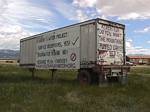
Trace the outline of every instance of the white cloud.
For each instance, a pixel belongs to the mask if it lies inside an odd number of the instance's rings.
[[[97,0],[74,0],[73,3],[75,5],[77,5],[81,7],[91,7],[95,6]]]
[[[143,19],[142,18],[138,13],[127,13],[129,14],[122,15],[117,19],[121,20],[132,19],[133,20],[139,18]]]
[[[130,39],[126,41],[126,45],[127,49],[130,49],[132,46],[132,42],[134,42]]]
[[[106,15],[107,16],[113,16],[120,17],[117,19],[146,19],[150,18],[150,12],[149,7],[150,1],[148,0],[121,0],[110,1],[102,0],[97,0],[96,7],[101,10],[101,13]]]
[[[150,53],[150,49],[146,49],[141,46],[134,46],[133,41],[132,39],[128,39],[126,42],[126,50],[127,54],[145,54],[149,55]]]
[[[106,0],[75,0],[72,2],[82,8],[91,7],[95,8],[99,14],[100,15],[104,15],[106,17],[118,17],[119,20],[123,20],[132,19],[132,20],[137,19],[149,19],[150,17],[150,10],[149,8],[150,0],[108,0],[110,1]]]
[[[26,0],[1,0],[3,1],[5,1],[5,5],[4,2],[2,6],[4,6],[0,9],[1,11],[0,16],[1,16],[6,20],[8,21],[6,22],[12,23],[12,22],[16,24],[19,22],[26,21],[32,21],[40,19],[45,20],[45,21],[42,22],[48,22],[45,19],[45,18],[49,18],[53,16],[51,12],[50,11],[39,6],[35,4],[31,3]]]
[[[79,21],[83,21],[88,19],[88,17],[84,12],[84,11],[77,7],[73,4],[70,4],[67,2],[59,0],[55,0],[51,2],[51,3],[57,12],[61,14],[62,15],[64,15],[62,16],[66,18],[66,19]]]
[[[150,41],[147,41],[148,44],[150,44]]]
[[[83,21],[88,19],[88,16],[84,14],[85,13],[81,10],[76,10],[76,15],[77,13],[76,19],[80,21]]]
[[[26,29],[32,29],[34,30],[38,28],[45,29],[49,29],[53,26],[49,23],[53,22],[51,21],[52,19],[50,18],[54,17],[53,13],[49,10],[46,8],[42,7],[42,5],[39,5],[27,0],[0,0],[0,49],[19,49],[19,42],[21,38],[26,37],[30,35],[35,33],[35,31],[30,31]],[[48,24],[50,25],[47,25]]]
[[[150,32],[150,26],[148,27],[143,28],[145,29],[140,30],[136,30],[133,32],[138,33],[146,33]]]
[[[31,33],[27,31],[26,31],[19,26],[15,25],[14,26],[10,25],[6,25],[2,27],[0,27],[0,49],[9,49],[18,50],[19,48],[19,43],[21,38],[27,37],[33,34]]]

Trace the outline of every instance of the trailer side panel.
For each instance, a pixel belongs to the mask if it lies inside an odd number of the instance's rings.
[[[80,25],[74,25],[76,26],[72,26],[61,29],[56,30],[42,34],[40,37],[36,38],[37,39],[36,48],[36,68],[39,69],[79,69],[80,67]]]

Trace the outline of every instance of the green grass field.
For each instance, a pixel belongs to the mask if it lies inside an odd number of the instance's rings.
[[[36,71],[36,77],[34,80],[31,78],[31,74],[28,70],[20,68],[16,66],[1,65],[0,68],[0,112],[150,112],[150,67],[133,67],[131,71],[129,76],[127,85],[111,84],[104,87],[100,87],[96,85],[90,86],[81,86],[77,83],[76,78],[76,72],[71,71],[65,72],[67,71],[60,71],[56,72],[55,80],[52,82],[51,77],[49,71]]]

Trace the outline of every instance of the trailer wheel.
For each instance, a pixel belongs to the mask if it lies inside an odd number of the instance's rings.
[[[90,85],[91,83],[91,78],[90,73],[86,70],[81,70],[80,72],[79,70],[78,76],[78,80],[81,85]]]

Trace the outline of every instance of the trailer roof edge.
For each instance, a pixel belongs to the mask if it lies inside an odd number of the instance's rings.
[[[108,22],[120,25],[123,27],[124,27],[126,26],[117,22],[114,22],[112,21],[99,18],[95,18],[97,19],[92,19],[81,22],[80,22],[73,24],[62,27],[51,30],[47,31],[37,34],[27,37],[20,39],[20,42],[32,39],[36,38],[36,37],[45,33],[51,32],[57,30],[65,28],[76,25],[83,24],[88,22],[92,22],[100,20],[107,22]]]

